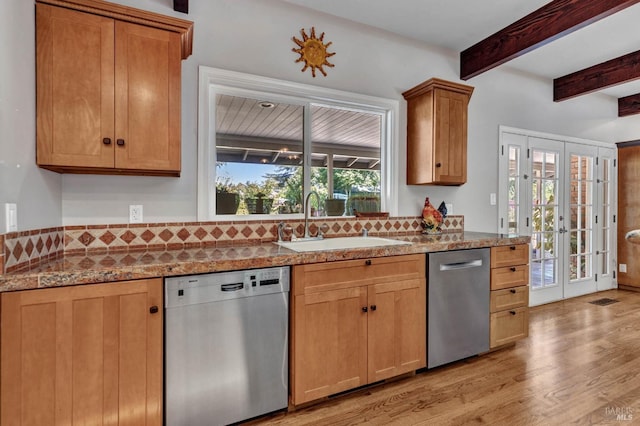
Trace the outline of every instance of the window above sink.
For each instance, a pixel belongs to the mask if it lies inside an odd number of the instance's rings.
[[[246,219],[258,214],[285,218],[302,214],[302,199],[311,191],[319,192],[322,204],[311,206],[324,215],[350,214],[354,208],[363,211],[395,211],[397,179],[392,179],[395,161],[391,147],[397,134],[398,101],[378,98],[205,67],[201,67],[198,157],[198,220],[232,219],[242,215]],[[324,201],[330,198],[341,200],[329,205]]]

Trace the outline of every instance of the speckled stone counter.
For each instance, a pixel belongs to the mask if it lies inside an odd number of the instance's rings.
[[[98,283],[202,273],[263,267],[302,264],[430,252],[529,243],[531,237],[472,232],[462,232],[437,235],[422,235],[395,237],[386,237],[411,242],[411,244],[369,248],[296,252],[279,246],[273,243],[265,243],[242,246],[238,246],[151,251],[135,251],[88,255],[65,255],[60,258],[26,271],[0,275],[0,292],[93,283]]]

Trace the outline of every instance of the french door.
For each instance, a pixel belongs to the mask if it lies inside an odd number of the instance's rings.
[[[500,204],[499,227],[501,232],[531,235],[530,282],[530,305],[536,305],[606,289],[614,287],[613,273],[614,255],[613,249],[614,180],[613,167],[615,150],[598,146],[594,144],[578,143],[535,136],[502,132],[500,158]]]

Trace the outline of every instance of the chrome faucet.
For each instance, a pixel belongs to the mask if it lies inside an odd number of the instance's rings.
[[[320,203],[320,198],[317,192],[316,191],[312,191],[307,194],[304,205],[304,238],[310,238],[308,222],[309,212],[309,200],[311,195],[315,195],[318,205],[319,207]],[[319,232],[318,237],[318,238],[322,238],[321,234]]]

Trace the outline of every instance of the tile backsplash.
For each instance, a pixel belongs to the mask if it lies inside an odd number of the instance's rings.
[[[0,273],[14,272],[28,269],[50,260],[66,255],[133,251],[142,250],[168,250],[195,247],[207,247],[269,242],[278,240],[277,230],[280,220],[248,220],[242,221],[190,222],[137,224],[70,226],[11,233],[0,235]],[[421,234],[421,217],[417,216],[408,217],[372,218],[341,218],[331,217],[313,218],[310,228],[313,234],[321,227],[326,237],[352,236],[360,234],[366,228],[371,236],[398,236]],[[464,216],[451,215],[445,218],[442,227],[442,233],[462,232],[464,228]],[[298,236],[302,235],[304,226],[303,220],[285,220],[287,226],[294,230]]]

